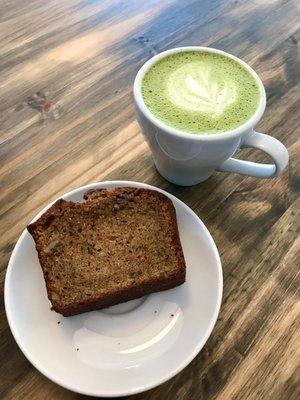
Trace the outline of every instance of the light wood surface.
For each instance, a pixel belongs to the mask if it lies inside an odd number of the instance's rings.
[[[0,399],[55,399],[63,400],[88,398],[63,389],[42,376],[26,359],[16,345],[8,327],[3,304],[3,283],[10,254],[21,232],[36,213],[49,202],[63,193],[84,184],[106,179],[122,179],[146,182],[165,189],[187,203],[202,219],[212,234],[220,251],[224,273],[224,296],[220,315],[213,333],[204,348],[191,364],[173,379],[146,393],[133,396],[132,400],[235,400],[250,399],[295,400],[300,398],[299,365],[299,243],[299,97],[299,5],[297,1],[263,0],[222,1],[218,0],[113,0],[0,0],[0,258],[1,300],[0,335]],[[185,188],[172,185],[159,176],[154,167],[149,150],[141,135],[135,118],[131,91],[134,77],[140,66],[154,53],[181,45],[201,45],[217,47],[241,57],[257,71],[265,84],[268,98],[267,109],[257,129],[280,139],[290,150],[289,168],[275,180],[263,180],[231,174],[215,173],[208,181],[195,187]],[[263,153],[243,149],[242,158],[264,161]]]

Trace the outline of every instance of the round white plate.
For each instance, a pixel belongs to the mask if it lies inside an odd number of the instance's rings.
[[[61,386],[86,395],[109,397],[129,395],[147,390],[161,384],[175,375],[191,362],[207,341],[217,319],[222,297],[222,272],[220,260],[216,246],[206,227],[191,209],[175,197],[164,191],[146,184],[127,181],[112,181],[91,184],[66,193],[63,198],[75,201],[82,201],[84,192],[93,188],[113,188],[119,186],[130,186],[146,188],[160,191],[171,199],[176,209],[180,235],[187,266],[186,283],[176,288],[147,296],[143,298],[102,310],[65,318],[51,310],[47,295],[44,281],[33,240],[25,229],[15,247],[8,266],[5,283],[5,304],[8,321],[17,344],[31,363],[44,375]],[[36,220],[52,203],[36,216]]]

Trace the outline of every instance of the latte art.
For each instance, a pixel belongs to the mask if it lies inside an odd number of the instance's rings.
[[[191,133],[202,134],[217,133],[231,130],[243,124],[256,112],[260,99],[260,89],[255,79],[249,71],[236,61],[220,54],[206,51],[186,51],[169,55],[159,61],[148,70],[143,79],[141,89],[144,102],[149,111],[158,119],[170,126]]]
[[[201,64],[191,63],[179,68],[171,74],[167,83],[169,95],[169,100],[180,108],[197,112],[208,113],[215,118],[222,114],[236,99],[236,91],[235,84],[232,80],[228,80],[221,82],[214,78],[211,72],[203,67]]]

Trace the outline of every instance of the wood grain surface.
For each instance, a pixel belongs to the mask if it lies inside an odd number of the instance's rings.
[[[224,296],[221,311],[214,331],[204,348],[191,364],[174,378],[153,390],[129,398],[133,400],[239,400],[246,399],[299,400],[300,391],[299,250],[299,163],[300,147],[299,134],[300,78],[299,59],[299,2],[286,0],[239,0],[233,1],[211,0],[46,0],[0,0],[0,241],[1,314],[0,319],[0,399],[81,399],[88,398],[63,389],[42,376],[26,359],[17,346],[10,332],[4,311],[3,286],[7,264],[14,245],[25,226],[41,208],[64,192],[91,182],[110,179],[124,179],[146,182],[165,189],[185,202],[200,216],[212,234],[220,251],[224,273]],[[290,150],[290,165],[281,176],[272,180],[261,180],[234,174],[216,173],[204,183],[188,188],[172,185],[158,175],[135,119],[132,97],[132,84],[139,67],[152,55],[169,48],[185,45],[201,45],[219,48],[241,57],[257,71],[265,85],[268,99],[267,109],[257,129],[280,139]],[[260,161],[264,160],[264,154],[251,150],[244,150],[239,154],[244,158]]]

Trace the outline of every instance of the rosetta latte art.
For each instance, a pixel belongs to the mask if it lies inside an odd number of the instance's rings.
[[[144,102],[149,111],[159,120],[171,127],[190,133],[200,134],[221,133],[234,129],[245,123],[256,112],[260,99],[260,89],[253,75],[243,66],[231,58],[218,54],[202,51],[188,51],[171,54],[163,58],[151,67],[144,76],[141,89]]]
[[[235,83],[228,79],[221,82],[214,79],[213,75],[209,70],[205,69],[201,65],[194,63],[190,63],[179,68],[172,73],[169,78],[168,83],[169,99],[180,108],[209,114],[214,117],[219,117],[236,99],[236,92]]]

